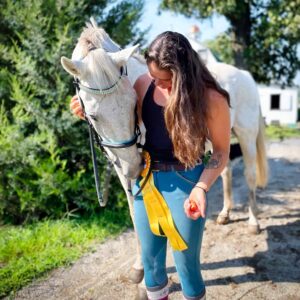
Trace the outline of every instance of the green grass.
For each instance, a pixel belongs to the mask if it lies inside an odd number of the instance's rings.
[[[282,140],[286,138],[297,137],[299,137],[300,139],[300,129],[298,128],[292,128],[285,126],[281,126],[269,125],[265,127],[265,135],[268,140]],[[231,138],[231,144],[238,143],[238,138],[237,140],[236,136],[232,135]]]
[[[300,129],[296,128],[291,128],[287,127],[270,125],[271,126],[267,126],[265,130],[266,134],[266,137],[271,140],[277,140],[277,139],[281,140],[285,138],[298,137],[300,137]]]
[[[93,250],[93,245],[97,242],[104,240],[106,237],[116,235],[130,225],[129,217],[106,211],[98,218],[94,218],[91,220],[70,220],[66,219],[57,221],[47,221],[41,222],[31,225],[19,227],[15,226],[4,226],[0,227],[0,298],[6,295],[12,295],[19,289],[32,281],[32,280],[42,276],[48,271],[60,266],[69,264],[80,257],[84,253]]]

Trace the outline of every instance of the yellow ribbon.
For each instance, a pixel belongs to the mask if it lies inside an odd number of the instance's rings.
[[[162,236],[166,236],[169,240],[171,245],[174,250],[181,251],[185,250],[188,248],[186,244],[176,229],[170,210],[167,205],[163,197],[160,193],[155,186],[152,171],[142,191],[145,206],[151,230],[155,235]],[[143,178],[140,183],[141,187],[146,179],[152,161],[148,152],[144,152],[145,167],[141,175]],[[164,234],[160,234],[160,228],[163,230]]]

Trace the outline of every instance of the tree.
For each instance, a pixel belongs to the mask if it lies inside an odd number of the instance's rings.
[[[203,0],[199,1],[181,0],[162,0],[161,9],[169,9],[189,16],[193,16],[203,19],[211,17],[214,13],[224,15],[231,25],[228,34],[232,37],[231,44],[233,51],[235,65],[241,68],[248,69],[257,81],[263,83],[268,83],[271,81],[284,85],[290,85],[300,65],[299,59],[297,56],[297,49],[300,39],[300,33],[299,29],[300,23],[299,8],[299,4],[298,0],[260,0],[246,1],[230,0],[226,1],[220,0]]]
[[[17,223],[45,217],[61,217],[75,210],[81,213],[94,213],[98,207],[95,190],[86,124],[73,117],[69,110],[69,100],[74,91],[72,80],[61,67],[59,58],[63,55],[70,55],[78,37],[89,17],[93,14],[121,47],[132,41],[141,41],[144,33],[139,31],[135,26],[141,15],[143,1],[125,0],[107,8],[110,1],[103,0],[91,1],[84,0],[74,1],[70,0],[60,1],[50,0],[12,1],[7,0],[0,3],[0,147],[0,217],[5,221]],[[118,187],[111,190],[112,198],[126,201],[120,192],[122,188]],[[99,153],[102,166],[104,158]],[[113,26],[115,21],[118,26]]]
[[[212,52],[218,59],[219,60],[228,64],[234,65],[235,64],[233,50],[231,42],[231,37],[230,35],[225,33],[221,33],[213,40],[204,41],[204,43]]]

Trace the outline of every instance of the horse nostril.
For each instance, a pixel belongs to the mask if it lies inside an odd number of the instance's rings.
[[[116,159],[113,163],[114,165],[120,169],[122,169],[122,167],[119,159],[117,157]]]
[[[97,121],[97,117],[95,115],[89,114],[89,118],[90,116],[92,120],[93,119],[95,121]]]

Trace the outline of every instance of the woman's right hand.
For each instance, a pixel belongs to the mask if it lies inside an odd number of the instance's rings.
[[[85,119],[83,111],[79,100],[77,95],[76,95],[74,96],[73,96],[70,102],[70,108],[72,112],[72,113],[83,120]]]
[[[204,190],[196,186],[192,189],[188,199],[184,201],[184,210],[187,217],[196,220],[200,217],[205,218],[206,208],[206,194]]]

